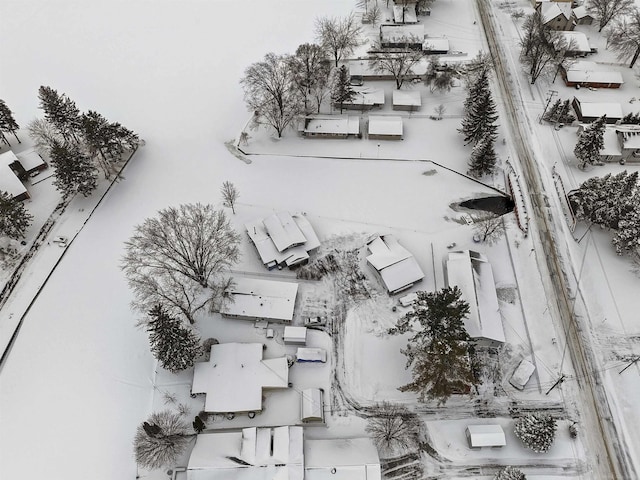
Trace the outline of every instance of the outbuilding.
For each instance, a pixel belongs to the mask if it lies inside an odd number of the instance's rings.
[[[590,123],[606,114],[606,123],[611,124],[617,123],[623,116],[621,105],[617,103],[591,102],[586,102],[582,101],[576,97],[574,97],[572,104],[578,120],[584,123]]]
[[[423,53],[433,55],[439,54],[443,55],[449,53],[450,49],[449,39],[442,37],[426,37],[423,43]]]
[[[585,60],[576,62],[568,68],[561,67],[560,72],[566,85],[574,87],[612,88],[620,88],[624,83],[622,75],[619,71],[612,70],[611,67],[602,67],[594,62],[586,61]]]
[[[393,110],[402,111],[415,111],[420,109],[422,104],[421,99],[421,92],[418,90],[393,90]]]
[[[283,338],[285,344],[304,345],[306,344],[307,336],[307,328],[305,327],[286,326],[284,329],[284,333]]]
[[[582,5],[577,7],[572,10],[572,18],[576,25],[592,25],[594,20],[593,16],[588,12],[586,6]]]
[[[359,135],[360,131],[359,116],[314,116],[312,117],[306,117],[304,121],[304,126],[302,130],[302,135],[306,138],[324,138],[341,139]]]
[[[243,320],[263,320],[282,323],[290,323],[293,318],[298,288],[298,283],[284,282],[236,276],[232,278],[232,283],[229,289],[229,300],[223,303],[220,309],[221,316]]]
[[[403,136],[403,122],[401,117],[397,116],[384,116],[380,115],[378,116],[369,116],[368,137],[369,139],[382,140],[402,140]]]
[[[488,424],[484,425],[469,425],[466,429],[466,434],[470,448],[497,447],[502,447],[506,445],[506,439],[505,434],[501,426],[496,424]]]
[[[30,198],[29,192],[19,178],[18,173],[24,171],[15,154],[11,151],[7,151],[7,152],[0,154],[0,190],[8,193],[14,200],[21,201]]]
[[[304,423],[324,423],[324,391],[319,388],[308,388],[301,391],[301,421]]]

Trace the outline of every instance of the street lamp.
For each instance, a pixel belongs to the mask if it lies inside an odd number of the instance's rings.
[[[377,150],[377,158],[379,158],[379,151],[380,145],[378,142],[377,147],[378,147]]]

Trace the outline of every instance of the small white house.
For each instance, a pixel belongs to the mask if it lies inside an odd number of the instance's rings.
[[[324,391],[319,388],[308,388],[301,391],[301,419],[303,423],[324,423]]]
[[[378,140],[401,140],[403,136],[403,124],[402,117],[396,116],[381,116],[383,115],[376,116],[370,115],[369,117],[368,138]]]
[[[305,118],[302,134],[305,138],[347,138],[350,136],[356,136],[360,133],[359,116],[314,116]]]
[[[489,424],[485,425],[469,425],[466,429],[466,434],[470,448],[495,447],[502,447],[506,445],[506,439],[505,434],[501,426],[496,424]]]
[[[283,337],[285,344],[290,344],[305,345],[307,338],[307,328],[305,327],[286,326],[284,329],[284,333]]]
[[[399,244],[396,238],[392,235],[382,235],[373,238],[367,242],[367,248],[370,253],[366,258],[368,264],[375,270],[388,292],[393,295],[409,288],[420,281],[424,278],[424,274],[416,260],[411,253]]]
[[[415,111],[420,109],[422,104],[421,97],[421,92],[418,90],[393,90],[393,110],[404,111]]]

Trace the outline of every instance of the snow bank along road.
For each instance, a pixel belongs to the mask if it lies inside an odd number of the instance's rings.
[[[551,282],[544,283],[547,298],[557,306],[559,317],[567,334],[566,341],[570,349],[571,357],[578,379],[584,379],[579,384],[583,418],[589,432],[585,441],[589,441],[591,453],[601,452],[605,457],[602,462],[596,454],[597,461],[591,463],[597,478],[637,478],[633,465],[614,422],[604,386],[601,380],[588,332],[582,321],[573,314],[567,281],[563,271],[560,252],[554,238],[554,226],[558,221],[555,217],[558,213],[549,207],[546,197],[543,182],[532,146],[523,139],[533,138],[525,128],[528,121],[517,101],[519,90],[512,80],[504,59],[506,54],[497,40],[491,3],[484,0],[475,0],[495,66],[497,80],[504,99],[514,144],[527,185],[531,191],[530,196],[540,243],[545,254],[546,265],[540,265],[542,272],[546,266]]]

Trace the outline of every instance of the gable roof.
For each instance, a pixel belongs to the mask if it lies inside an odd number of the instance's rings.
[[[506,438],[503,430],[500,425],[495,424],[493,425],[469,425],[467,429],[470,439],[471,445],[474,447],[506,446]]]
[[[294,283],[244,277],[232,277],[233,284],[229,291],[230,301],[224,302],[220,309],[220,313],[224,315],[246,317],[261,318],[278,321],[286,321],[290,322],[293,318],[296,297],[298,290],[298,284]]]
[[[389,292],[394,292],[406,286],[411,285],[424,278],[424,274],[412,254],[399,244],[393,235],[378,236],[366,243],[371,254],[366,257],[368,263],[372,265],[378,272],[385,286]]]
[[[606,115],[608,119],[617,119],[622,118],[623,115],[621,105],[618,103],[596,102],[585,102],[580,100],[576,97],[573,97],[579,106],[581,117],[591,117],[598,118],[604,115]]]
[[[449,287],[457,286],[461,291],[461,298],[469,304],[469,314],[464,320],[465,329],[471,338],[481,338],[502,343],[506,341],[496,293],[496,288],[491,266],[485,256],[477,252],[466,250],[462,251],[449,253],[446,268],[447,283]]]
[[[588,11],[586,7],[587,6],[582,5],[573,9],[573,13],[575,17],[579,20],[586,17],[592,17],[592,16]]]
[[[572,11],[570,2],[565,3],[565,2],[547,2],[539,4],[539,6],[541,15],[543,23],[547,23],[551,21],[559,16],[563,16],[565,20],[569,20],[571,17],[571,11]]]
[[[393,90],[393,106],[421,106],[421,92],[418,90]]]
[[[262,407],[262,389],[267,388],[288,388],[288,366],[286,357],[263,360],[263,345],[259,343],[225,343],[211,346],[210,361],[196,363],[194,370],[192,393],[205,393],[206,397],[204,411],[218,413],[260,411]]]
[[[602,67],[594,62],[582,60],[583,61],[577,61],[566,70],[566,77],[568,82],[594,83],[609,84],[617,84],[622,85],[624,82],[622,75],[619,71],[612,70],[610,67]]]
[[[0,190],[9,193],[13,199],[27,193],[27,189],[9,166],[15,162],[19,162],[19,160],[13,152],[10,150],[0,155]]]
[[[368,131],[369,135],[391,135],[402,136],[403,132],[403,122],[402,117],[398,116],[374,115],[369,115],[369,124]]]

